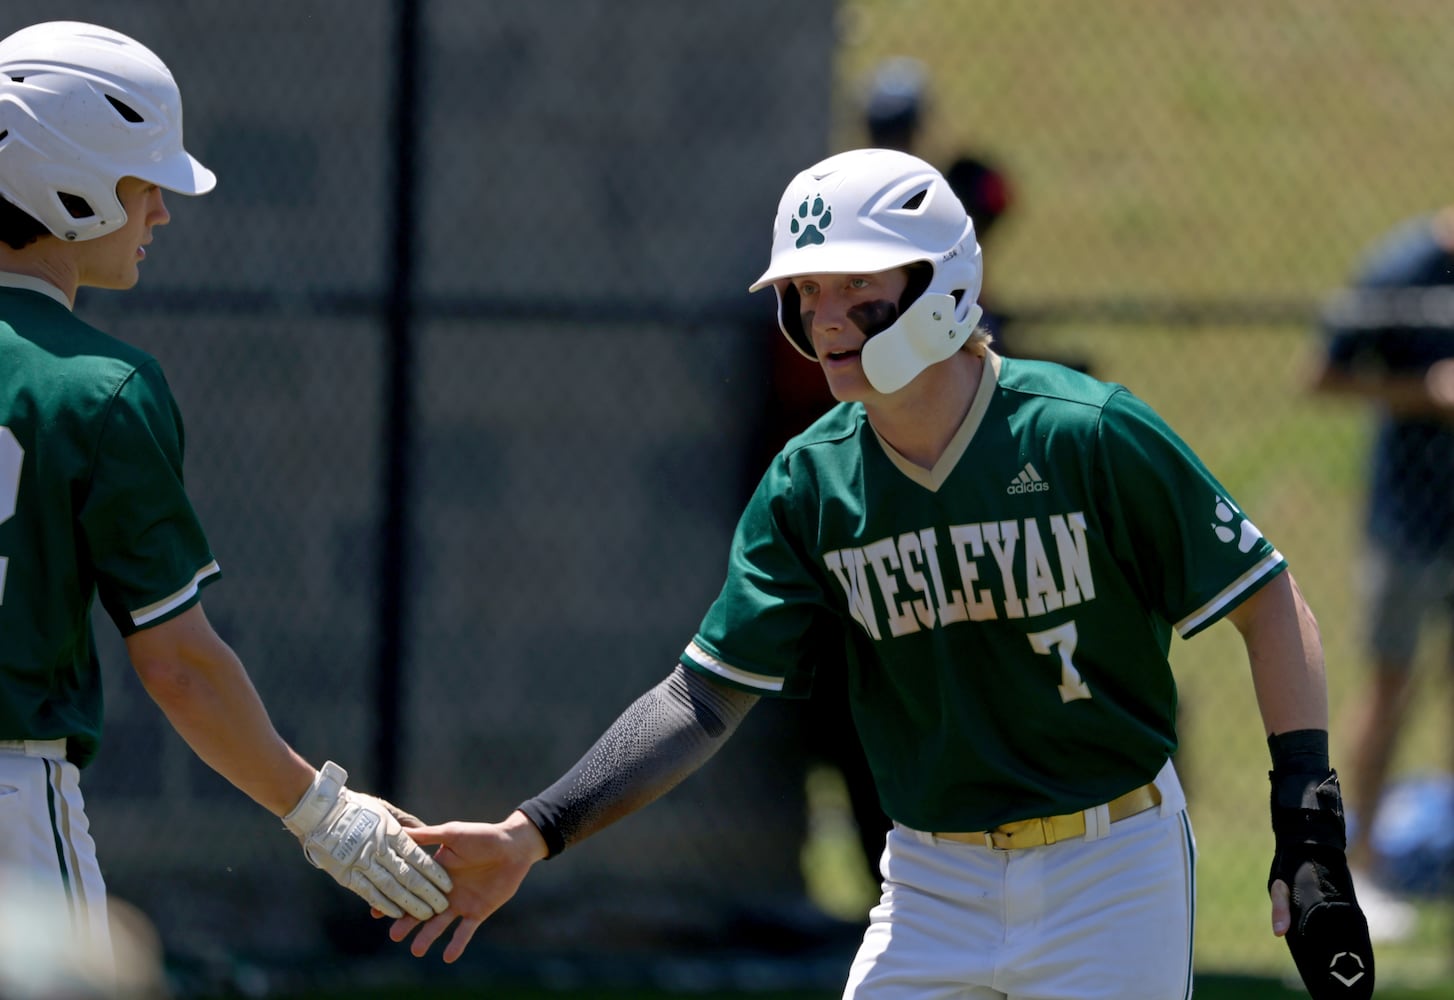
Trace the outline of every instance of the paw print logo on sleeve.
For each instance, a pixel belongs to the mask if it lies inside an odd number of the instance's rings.
[[[789,221],[789,230],[796,238],[795,245],[799,250],[809,245],[823,244],[826,240],[822,232],[832,226],[832,208],[826,204],[821,195],[814,195],[804,199]]]
[[[1221,497],[1215,497],[1214,515],[1216,519],[1212,524],[1216,536],[1222,543],[1230,543],[1236,540],[1239,552],[1246,553],[1250,551],[1257,541],[1263,537],[1261,531],[1249,520],[1229,501]]]

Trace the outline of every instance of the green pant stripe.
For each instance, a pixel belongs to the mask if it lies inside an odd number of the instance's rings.
[[[1194,950],[1196,907],[1196,848],[1187,814],[1183,811],[1180,818],[1183,828],[1185,851],[1185,860],[1189,893],[1188,898],[1188,936],[1186,945],[1187,963],[1187,973],[1184,1000],[1190,1000],[1193,990],[1194,968]]]
[[[60,767],[53,767],[51,760],[43,759],[47,777],[47,802],[51,827],[56,853],[56,859],[71,919],[73,933],[80,929],[75,926],[77,921],[76,905],[71,882],[70,868],[66,857],[68,845],[58,815],[58,797],[62,800],[59,806],[64,807],[63,796],[58,796],[57,787],[61,776]]]

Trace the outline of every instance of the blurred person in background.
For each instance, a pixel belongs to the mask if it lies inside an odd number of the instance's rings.
[[[922,61],[898,55],[881,62],[870,76],[863,101],[862,118],[869,146],[922,155],[920,144],[929,104],[928,72]],[[1015,189],[1006,171],[984,151],[960,151],[941,171],[972,219],[981,248],[989,245],[989,237],[1014,203]],[[980,304],[984,314],[980,324],[993,336],[997,352],[1004,356],[1017,356],[1007,332],[1010,319],[998,309],[993,296],[982,290]]]
[[[919,60],[898,55],[880,63],[870,77],[863,101],[863,123],[871,146],[922,155],[920,148],[931,103],[927,69]],[[1017,202],[1017,189],[1002,165],[988,152],[963,150],[955,154],[941,172],[973,221],[981,247],[987,246],[988,233],[1000,231],[1003,220]],[[1022,341],[1014,316],[1001,307],[994,295],[986,290],[979,301],[985,313],[980,324],[993,336],[996,353],[1002,356],[1049,360],[1082,372],[1090,372],[1089,359],[1079,355],[1051,354],[1030,350]]]
[[[739,520],[723,588],[669,676],[627,708],[570,771],[497,823],[455,822],[410,830],[455,877],[448,912],[425,921],[404,916],[389,931],[420,957],[453,926],[444,960],[457,961],[481,923],[512,897],[531,869],[657,799],[706,763],[762,697],[810,698],[826,673],[838,670],[891,827],[882,857],[882,893],[846,979],[845,1000],[918,1000],[925,997],[1158,1000],[1191,995],[1196,849],[1172,755],[1177,745],[1175,680],[1167,658],[1173,631],[1189,639],[1225,619],[1241,634],[1272,763],[1269,802],[1275,849],[1266,884],[1272,920],[1315,1000],[1367,1000],[1374,987],[1374,959],[1347,869],[1339,781],[1329,762],[1326,688],[1318,627],[1284,560],[1173,429],[1126,389],[1049,362],[999,357],[978,321],[981,256],[971,220],[940,172],[899,150],[860,149],[833,156],[794,176],[777,205],[770,262],[751,290],[775,289],[781,333],[826,380],[839,403],[778,453]]]
[[[1414,927],[1415,909],[1379,883],[1372,833],[1413,694],[1415,656],[1431,622],[1454,623],[1454,377],[1454,207],[1445,207],[1400,225],[1370,248],[1345,293],[1335,298],[1323,316],[1322,349],[1309,379],[1314,392],[1368,403],[1378,423],[1371,455],[1364,525],[1364,556],[1358,568],[1359,595],[1364,609],[1368,672],[1361,691],[1350,699],[1348,799],[1353,820],[1348,853],[1372,932],[1380,940],[1406,937]],[[1454,654],[1445,650],[1445,664],[1454,663]]]
[[[97,25],[62,21],[31,25],[0,41],[0,866],[29,875],[28,890],[65,912],[78,952],[100,959],[110,953],[106,892],[80,789],[80,772],[99,752],[103,718],[101,676],[90,618],[96,596],[124,639],[129,658],[147,692],[194,753],[298,835],[308,859],[383,912],[427,916],[444,909],[449,876],[405,834],[387,804],[345,788],[346,773],[331,761],[317,771],[279,736],[237,655],[213,630],[201,607],[201,591],[221,573],[182,483],[183,429],[179,411],[156,359],[89,326],[72,313],[79,288],[128,289],[136,285],[147,248],[170,218],[162,189],[195,196],[213,189],[215,176],[183,148],[181,99],[171,72],[153,52],[128,36]]]

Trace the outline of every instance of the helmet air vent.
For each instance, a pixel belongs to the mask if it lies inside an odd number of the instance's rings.
[[[94,217],[96,213],[90,204],[83,198],[77,195],[64,192],[57,192],[58,198],[63,206],[73,219],[85,219]]]
[[[144,120],[141,114],[127,104],[108,94],[106,98],[113,108],[126,120],[131,123],[142,123]]]
[[[901,205],[901,210],[914,211],[921,207],[927,194],[927,188],[918,191]]]

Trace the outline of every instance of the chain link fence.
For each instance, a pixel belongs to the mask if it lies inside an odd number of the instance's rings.
[[[220,177],[205,199],[174,198],[135,292],[81,294],[83,316],[160,357],[187,419],[187,481],[225,575],[206,595],[207,614],[246,662],[281,731],[312,761],[339,760],[358,787],[386,793],[426,818],[498,818],[566,769],[625,705],[668,671],[719,586],[735,515],[758,471],[755,420],[769,400],[772,300],[743,291],[766,259],[771,211],[791,174],[830,151],[863,144],[865,82],[886,57],[918,59],[927,84],[921,155],[940,163],[972,150],[1001,167],[1011,196],[986,245],[986,299],[1004,319],[1005,349],[1070,358],[1146,397],[1180,429],[1288,557],[1324,628],[1336,729],[1364,675],[1356,581],[1370,414],[1305,393],[1319,304],[1341,286],[1372,239],[1448,197],[1451,8],[1436,0],[1234,3],[939,0],[551,0],[255,0],[251,4],[16,0],[0,12],[0,34],[55,16],[99,21],[143,39],[170,63],[186,99],[188,144]],[[818,772],[793,706],[764,705],[708,767],[659,803],[538,871],[461,964],[467,974],[506,954],[806,953],[853,938],[811,901],[857,902],[855,849],[805,779]],[[104,622],[108,736],[84,786],[110,886],[151,916],[175,960],[202,969],[273,968],[326,955],[375,956],[393,948],[347,894],[305,864],[283,829],[192,757],[146,698]],[[1207,972],[1288,974],[1292,963],[1266,929],[1265,749],[1240,642],[1226,625],[1173,649],[1184,705],[1183,769],[1202,852],[1198,963]],[[1396,761],[1398,774],[1449,767],[1449,681],[1432,669]],[[1450,908],[1430,899],[1414,936],[1379,953],[1386,978],[1449,978]]]

